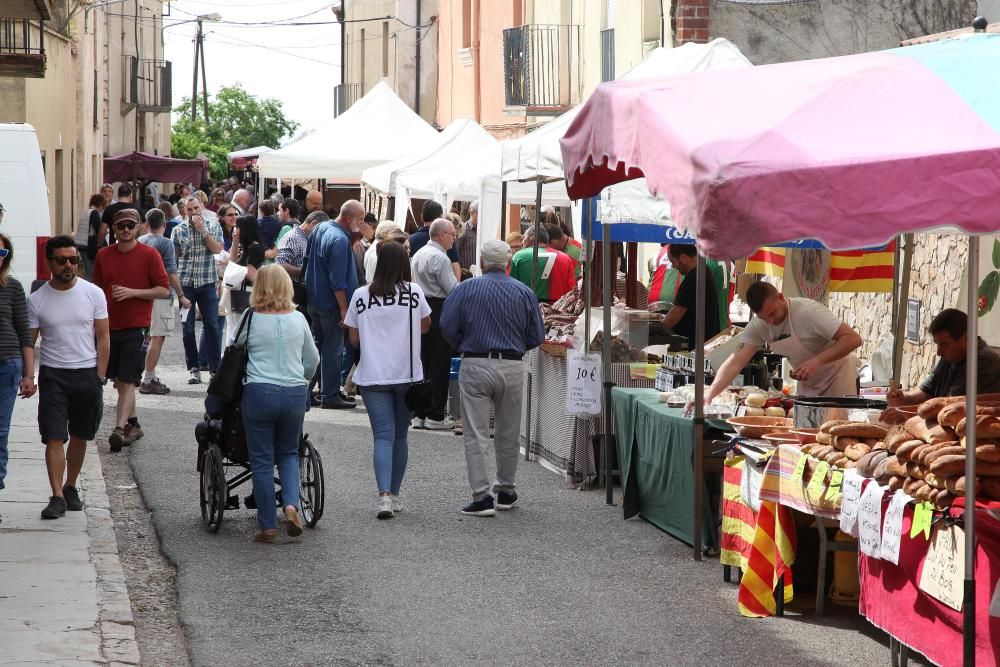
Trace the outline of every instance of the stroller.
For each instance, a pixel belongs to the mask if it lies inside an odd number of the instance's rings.
[[[195,428],[195,437],[198,444],[197,470],[200,474],[200,504],[203,521],[211,531],[218,532],[222,524],[224,511],[240,509],[240,497],[233,491],[252,477],[246,443],[241,407],[239,403],[225,404],[210,395],[206,400],[206,416]],[[319,453],[310,442],[308,434],[303,434],[299,446],[300,490],[301,516],[308,528],[314,528],[323,515],[325,490],[322,461]],[[246,509],[257,509],[252,492],[244,500]],[[227,479],[227,469],[238,469],[237,473]],[[279,489],[275,499],[276,506],[281,506]],[[276,476],[275,484],[280,486],[280,481]]]

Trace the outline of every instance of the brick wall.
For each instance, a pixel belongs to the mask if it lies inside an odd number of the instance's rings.
[[[678,0],[675,12],[675,45],[680,45],[688,42],[705,43],[709,41],[710,0]]]

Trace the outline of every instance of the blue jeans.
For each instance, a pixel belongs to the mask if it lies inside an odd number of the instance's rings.
[[[22,359],[18,357],[6,360],[0,361],[0,490],[5,487],[4,481],[6,474],[9,454],[8,447],[8,438],[10,430],[13,410],[18,395],[22,373]]]
[[[244,388],[242,403],[243,418],[253,483],[253,492],[257,507],[258,527],[263,530],[276,528],[276,514],[274,469],[277,464],[281,488],[282,505],[299,507],[299,459],[298,450],[301,437],[308,389],[305,384],[289,387],[265,383],[248,383]]]
[[[359,359],[359,349],[353,346],[346,337],[346,331],[345,336],[341,377],[340,381],[342,385],[346,385],[347,379],[351,369]]]
[[[344,330],[340,328],[340,314],[338,309],[320,311],[311,309],[312,325],[313,336],[320,353],[320,380],[321,400],[325,403],[330,402],[338,397],[340,390],[340,382],[343,360],[344,338]]]
[[[221,339],[222,332],[218,315],[218,299],[214,283],[210,283],[197,287],[186,285],[182,286],[186,298],[196,305],[202,317],[203,328],[208,332],[206,338],[202,343],[205,350],[209,370],[214,373],[217,369],[221,358]],[[199,352],[195,334],[195,315],[193,306],[182,324],[183,341],[185,352],[186,365],[189,370],[199,368]]]
[[[208,345],[207,328],[203,326],[198,347],[198,368],[210,368],[208,352]],[[225,316],[218,316],[218,322],[220,337],[225,325]],[[220,343],[220,361],[221,359],[221,341]]]
[[[374,437],[373,463],[379,493],[389,492],[398,496],[405,471],[408,458],[408,442],[407,437],[411,416],[405,404],[404,397],[409,384],[360,386],[360,390],[367,410]]]

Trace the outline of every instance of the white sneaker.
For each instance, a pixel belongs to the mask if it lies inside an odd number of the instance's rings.
[[[376,515],[377,519],[389,519],[393,517],[393,501],[391,496],[379,496],[379,507]]]
[[[200,372],[197,368],[189,370],[189,377],[188,384],[191,385],[197,384],[201,384],[201,377]]]
[[[455,421],[451,416],[447,416],[442,420],[425,419],[425,427],[429,430],[452,430],[455,426]]]
[[[411,428],[418,429],[422,429],[426,428],[425,423],[425,418],[413,417],[411,420]]]
[[[403,499],[401,495],[391,495],[391,509],[394,514],[403,512]]]

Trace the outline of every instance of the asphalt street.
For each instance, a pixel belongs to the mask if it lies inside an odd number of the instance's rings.
[[[308,412],[306,430],[324,458],[327,511],[317,529],[270,546],[251,542],[256,522],[252,511],[228,512],[218,535],[204,529],[199,511],[194,428],[202,413],[205,385],[187,386],[178,337],[168,340],[159,375],[174,391],[168,396],[140,396],[139,413],[146,437],[126,450],[167,558],[176,565],[180,615],[193,665],[448,664],[494,663],[715,665],[761,663],[807,665],[884,665],[889,659],[886,637],[850,610],[820,620],[806,613],[771,619],[742,619],[736,610],[736,585],[723,583],[718,561],[693,562],[689,548],[641,520],[623,521],[620,506],[606,507],[603,492],[567,489],[560,477],[534,463],[521,463],[518,475],[520,502],[514,510],[492,518],[464,517],[458,510],[469,500],[461,438],[448,434],[411,431],[409,467],[404,485],[405,512],[390,521],[377,521],[370,431],[364,410]]]

